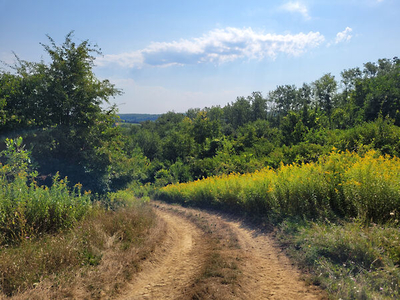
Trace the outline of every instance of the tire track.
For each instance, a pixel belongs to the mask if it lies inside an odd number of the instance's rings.
[[[202,231],[189,221],[181,217],[167,211],[157,210],[158,215],[167,225],[167,231],[164,244],[155,253],[154,258],[147,262],[143,263],[142,270],[130,285],[120,299],[183,299],[188,292],[196,277],[200,271],[205,259],[204,250],[206,246]]]
[[[167,224],[167,233],[164,243],[156,252],[153,259],[144,263],[142,270],[130,285],[121,299],[192,299],[193,295],[200,295],[195,299],[245,299],[254,300],[269,299],[273,300],[282,299],[302,299],[311,300],[327,298],[325,293],[315,286],[306,286],[305,282],[300,279],[301,273],[296,269],[268,235],[261,233],[255,229],[247,227],[244,223],[219,214],[197,209],[184,208],[154,201],[157,214]],[[216,251],[228,262],[234,259],[238,266],[240,274],[235,282],[229,285],[218,283],[217,277],[200,280],[204,266],[208,264],[206,255]],[[213,228],[212,233],[203,231],[193,223],[193,215],[212,226],[202,228]],[[218,250],[210,246],[210,233],[213,240],[218,239]],[[234,239],[237,246],[229,245],[229,241]]]
[[[304,299],[311,300],[324,298],[320,290],[315,287],[307,287],[304,282],[300,279],[300,273],[297,269],[293,267],[288,258],[275,246],[273,241],[268,236],[246,228],[241,222],[237,222],[224,220],[236,233],[243,252],[243,260],[242,269],[243,275],[241,284],[248,299]]]

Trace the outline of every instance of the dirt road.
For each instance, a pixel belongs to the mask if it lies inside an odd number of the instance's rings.
[[[300,280],[300,274],[268,236],[260,233],[247,227],[239,221],[235,221],[217,214],[154,202],[154,206],[160,218],[166,222],[168,230],[164,243],[157,250],[151,259],[143,264],[142,271],[129,285],[121,299],[252,299],[324,299],[324,293],[314,287],[306,286],[304,282]]]
[[[183,299],[187,293],[187,289],[193,284],[196,277],[200,271],[205,259],[205,250],[202,241],[202,231],[189,221],[183,218],[162,210],[158,210],[157,213],[159,217],[167,223],[167,234],[164,244],[159,248],[151,259],[142,266],[142,271],[129,286],[127,291],[121,299]]]

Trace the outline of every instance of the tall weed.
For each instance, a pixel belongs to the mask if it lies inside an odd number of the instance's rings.
[[[206,206],[221,207],[253,214],[277,216],[281,218],[298,216],[310,219],[360,218],[367,222],[385,222],[389,220],[395,220],[398,216],[400,207],[400,161],[397,157],[380,156],[372,150],[362,156],[355,153],[334,151],[329,155],[322,157],[315,163],[285,165],[281,164],[277,170],[267,169],[247,174],[234,174],[212,177],[188,183],[172,184],[160,189],[156,195],[160,198],[167,201]]]
[[[53,233],[63,229],[69,228],[77,221],[83,218],[92,208],[92,204],[90,198],[90,193],[82,192],[80,184],[75,185],[72,190],[69,188],[67,179],[60,179],[57,173],[53,178],[53,183],[50,188],[43,186],[38,186],[34,179],[37,174],[29,171],[29,155],[23,148],[21,138],[14,140],[6,140],[7,150],[0,153],[0,156],[6,157],[6,164],[0,164],[0,245],[19,243],[21,241],[35,237],[44,233]]]

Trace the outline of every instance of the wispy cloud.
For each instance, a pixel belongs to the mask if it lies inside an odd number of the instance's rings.
[[[288,11],[292,13],[299,13],[307,20],[311,19],[311,18],[309,14],[308,9],[303,3],[297,2],[290,2],[286,3],[280,7],[283,10]]]
[[[346,28],[344,31],[337,33],[335,41],[335,45],[336,44],[343,42],[347,42],[350,41],[352,37],[351,33],[353,28],[347,27]]]
[[[250,28],[235,28],[229,27],[224,29],[215,29],[200,37],[189,40],[185,39],[171,42],[155,42],[143,49],[128,53],[106,55],[97,60],[98,65],[102,66],[112,63],[132,68],[141,68],[146,66],[163,67],[174,65],[183,65],[205,63],[214,63],[219,64],[240,59],[259,59],[270,58],[274,59],[280,54],[298,56],[310,49],[319,46],[325,39],[323,35],[318,32],[314,32],[283,35],[257,32]]]

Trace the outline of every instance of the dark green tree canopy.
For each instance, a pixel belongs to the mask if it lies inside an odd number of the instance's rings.
[[[14,66],[10,66],[13,72],[2,72],[0,79],[1,86],[0,99],[4,99],[2,107],[11,114],[3,123],[17,119],[4,129],[19,129],[15,127],[40,126],[52,126],[56,125],[67,126],[92,126],[96,121],[98,114],[102,113],[101,103],[109,103],[109,98],[122,93],[107,80],[100,81],[94,76],[93,69],[95,57],[93,54],[101,54],[100,49],[96,46],[92,46],[87,39],[79,44],[73,43],[73,32],[69,32],[62,45],[57,45],[51,37],[47,36],[51,44],[41,44],[50,58],[49,65],[44,62],[34,63],[23,61],[16,56],[17,60]]]
[[[49,44],[41,44],[49,58],[48,62],[33,63],[22,60],[16,55],[16,63],[0,73],[0,133],[4,138],[22,134],[27,145],[31,149],[33,157],[39,166],[39,171],[44,174],[60,172],[62,176],[68,176],[72,183],[81,182],[87,188],[100,192],[105,192],[112,188],[115,179],[121,186],[121,173],[125,174],[125,178],[129,178],[129,164],[125,161],[130,159],[125,152],[119,128],[114,125],[118,118],[115,106],[110,104],[109,99],[122,92],[107,80],[99,80],[93,72],[95,56],[101,54],[100,49],[86,40],[78,43],[74,42],[73,31],[66,35],[64,42],[59,45],[48,35]]]

